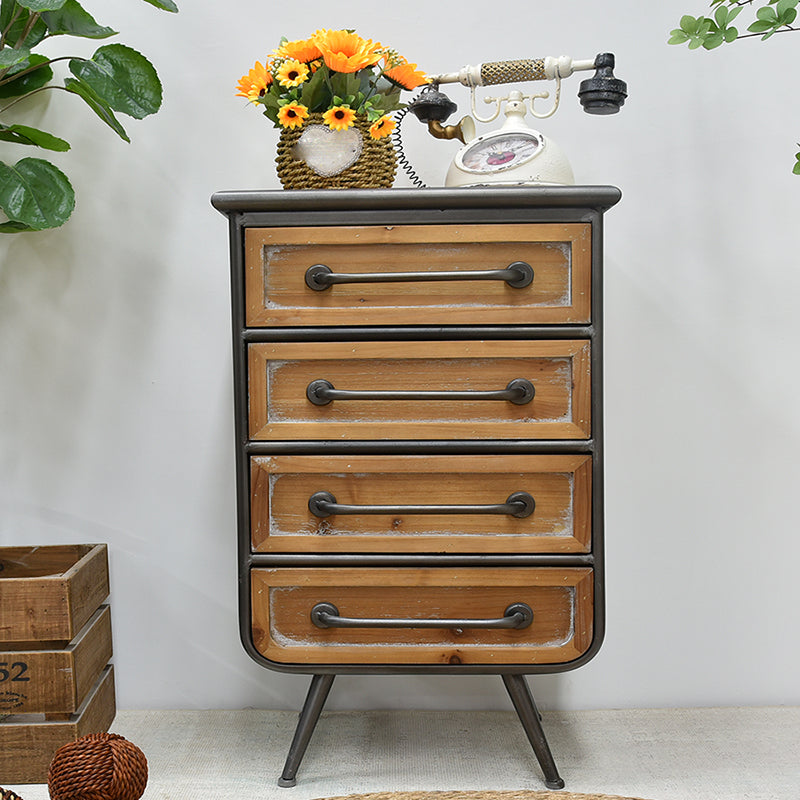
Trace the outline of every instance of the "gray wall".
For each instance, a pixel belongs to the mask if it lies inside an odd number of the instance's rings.
[[[225,221],[207,202],[216,189],[278,188],[273,161],[278,132],[233,92],[237,79],[285,36],[302,39],[318,27],[350,27],[395,47],[432,73],[482,61],[566,53],[582,59],[613,50],[631,96],[620,116],[600,119],[583,114],[575,96],[582,75],[566,80],[560,113],[538,126],[567,150],[579,183],[613,183],[623,188],[624,200],[606,217],[606,348],[608,635],[595,661],[577,672],[533,680],[542,706],[565,708],[778,704],[800,702],[795,574],[800,554],[797,523],[798,371],[796,216],[800,179],[791,175],[800,117],[790,73],[800,40],[788,34],[705,53],[665,45],[682,12],[702,13],[703,2],[523,2],[454,4],[347,2],[347,15],[334,14],[331,2],[278,3],[184,0],[180,15],[167,15],[137,0],[85,1],[89,10],[157,64],[166,90],[161,114],[127,127],[134,143],[120,142],[73,97],[55,92],[27,105],[26,119],[71,140],[73,152],[54,158],[72,177],[79,197],[75,216],[62,230],[0,238],[0,544],[106,541],[110,545],[118,696],[122,708],[295,708],[301,702],[307,679],[265,671],[251,662],[238,644],[227,235]],[[498,678],[340,678],[329,702],[331,708],[428,707],[507,707]],[[407,151],[429,185],[440,184],[455,144],[431,139],[409,118]],[[52,54],[93,52],[94,43],[53,41]],[[0,142],[0,158],[11,162],[29,153]],[[468,90],[458,86],[451,93],[466,113]]]

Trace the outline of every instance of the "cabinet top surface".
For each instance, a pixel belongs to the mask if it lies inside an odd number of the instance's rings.
[[[404,189],[251,190],[220,191],[212,195],[211,204],[223,214],[247,212],[360,210],[364,209],[387,210],[474,208],[542,208],[547,207],[609,209],[621,199],[621,191],[613,186],[522,186],[516,187],[489,187]]]

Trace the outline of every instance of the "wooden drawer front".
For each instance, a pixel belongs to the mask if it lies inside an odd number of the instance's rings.
[[[570,662],[589,649],[593,634],[593,588],[591,568],[479,568],[458,569],[440,568],[319,568],[315,569],[261,568],[251,570],[253,640],[257,650],[272,661],[288,664],[549,664]],[[405,620],[409,627],[319,627],[311,620],[312,609],[320,603],[332,603],[340,617],[348,619]],[[469,620],[500,620],[510,605],[524,603],[533,611],[533,622],[521,629],[470,627]],[[412,627],[415,620],[465,621],[456,627]]]
[[[590,437],[590,346],[588,341],[554,341],[291,343],[261,343],[249,345],[250,437],[255,440],[424,439],[518,438],[529,439],[586,439]],[[531,400],[520,405],[508,400],[448,399],[336,399],[325,405],[315,405],[306,395],[313,381],[326,380],[337,390],[380,392],[392,391],[492,392],[505,390],[511,381],[520,379],[530,382],[536,392]]]
[[[259,552],[347,552],[550,553],[588,552],[590,548],[591,514],[591,459],[587,456],[553,455],[526,455],[518,456],[267,456],[251,458],[251,511],[252,549]],[[438,511],[430,506],[475,506],[502,505],[516,492],[524,492],[533,499],[533,511],[524,517],[512,516],[530,509],[487,514]],[[321,492],[331,494],[338,505],[355,507],[331,514],[329,507],[309,509],[309,501]],[[396,511],[378,512],[380,506],[397,506]],[[428,506],[414,514],[408,506]]]
[[[590,320],[591,227],[588,223],[561,224],[429,225],[247,229],[245,234],[246,286],[246,321],[249,326],[316,325],[456,324],[497,323],[531,324],[586,323]],[[502,280],[416,281],[338,284],[317,292],[306,285],[306,270],[316,264],[326,265],[336,275],[463,272],[507,269],[512,263],[521,261],[531,265],[534,280],[525,288],[513,288]]]

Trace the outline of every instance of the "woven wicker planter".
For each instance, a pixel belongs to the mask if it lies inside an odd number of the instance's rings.
[[[390,137],[375,139],[369,135],[369,124],[364,117],[357,117],[351,130],[361,135],[361,151],[355,163],[334,175],[323,175],[309,166],[305,161],[297,159],[293,149],[310,125],[323,125],[322,114],[311,114],[302,128],[282,130],[277,149],[278,153],[276,160],[278,176],[284,189],[372,188],[390,188],[394,181],[397,163],[395,151]]]

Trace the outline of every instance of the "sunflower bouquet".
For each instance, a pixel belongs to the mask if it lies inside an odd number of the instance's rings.
[[[237,94],[264,108],[263,114],[277,127],[289,130],[302,127],[311,115],[321,114],[323,123],[332,130],[348,130],[359,117],[366,120],[370,137],[378,139],[388,136],[396,125],[389,114],[405,106],[400,100],[401,89],[411,90],[427,82],[425,75],[393,49],[363,38],[351,30],[324,30],[317,30],[309,39],[290,41],[284,38],[263,64],[259,61],[238,83]]]

